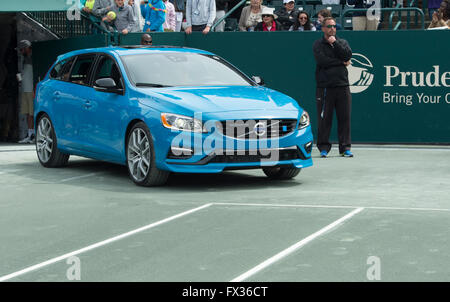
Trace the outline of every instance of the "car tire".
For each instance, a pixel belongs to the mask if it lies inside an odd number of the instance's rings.
[[[273,167],[267,167],[262,169],[263,171],[266,175],[267,176],[272,179],[284,180],[293,178],[299,174],[301,170],[301,168],[297,168],[293,167],[293,168]]]
[[[37,127],[36,134],[36,150],[39,161],[44,167],[51,168],[62,167],[67,165],[70,155],[60,152],[57,146],[57,140],[53,125],[48,115],[47,114],[43,114],[36,123]]]
[[[156,166],[155,159],[154,146],[151,134],[146,124],[142,122],[138,122],[131,129],[127,138],[126,151],[127,165],[130,177],[134,183],[140,186],[160,186],[166,184],[170,172],[158,169]]]

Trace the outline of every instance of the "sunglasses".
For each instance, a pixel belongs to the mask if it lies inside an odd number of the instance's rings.
[[[143,44],[152,44],[152,41],[143,41]]]
[[[299,19],[307,19],[307,17],[299,17]]]
[[[271,17],[273,15],[262,15],[263,19],[265,17]]]
[[[328,25],[325,27],[330,28],[335,28],[338,26],[334,25]]]

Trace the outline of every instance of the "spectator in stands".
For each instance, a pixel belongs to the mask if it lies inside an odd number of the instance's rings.
[[[301,11],[303,12],[298,13],[295,23],[290,27],[289,31],[316,31],[316,30],[315,26],[311,23],[309,16],[305,11]]]
[[[450,4],[449,0],[445,0],[441,2],[440,7],[437,11],[434,12],[432,17],[432,21],[429,27],[427,28],[433,28],[449,26],[447,24],[449,20],[450,16]]]
[[[175,31],[180,33],[182,25],[183,21],[183,15],[185,15],[185,0],[169,0],[174,6],[175,10],[176,22],[176,26]]]
[[[92,10],[92,14],[101,19],[110,11],[112,10],[113,5],[112,0],[95,0],[95,2]]]
[[[227,10],[228,6],[230,0],[215,0],[216,4],[216,19],[214,20],[214,24],[215,23],[224,16]],[[225,25],[225,21],[223,21],[215,27],[215,31],[218,32],[223,32],[224,30]]]
[[[255,31],[282,31],[283,29],[281,23],[276,20],[274,20],[278,17],[273,13],[274,9],[275,8],[271,8],[265,7],[262,11],[262,22],[258,23],[256,27],[255,26]]]
[[[143,27],[142,25],[141,27],[141,17],[140,6],[134,2],[136,1],[134,0],[128,0],[128,6],[130,6],[132,15],[133,17],[134,24],[131,30],[131,32],[141,32]]]
[[[148,34],[143,34],[141,37],[141,45],[150,45],[151,47],[152,43],[152,37]]]
[[[173,4],[169,1],[167,0],[163,0],[164,3],[166,8],[166,14],[165,21],[163,24],[163,30],[166,32],[174,32],[176,29],[176,17],[175,8]]]
[[[379,18],[375,16],[367,16],[367,12],[353,12],[352,22],[353,26],[353,30],[377,30],[379,22]],[[358,8],[360,9],[364,8],[366,9],[370,8],[373,4],[373,2],[364,0],[347,0],[348,5],[354,5],[354,8]]]
[[[208,34],[213,23],[216,17],[216,5],[215,0],[187,0],[186,5],[186,34],[190,34],[194,31],[201,31],[205,34]]]
[[[322,30],[321,26],[322,27],[323,20],[326,18],[331,18],[332,16],[331,11],[327,9],[323,9],[318,12],[316,23],[315,21],[314,26],[318,32]],[[340,24],[336,23],[336,29],[341,31],[342,27]]]
[[[129,5],[125,5],[124,0],[115,0],[115,4],[112,7],[111,11],[107,15],[109,15],[112,10],[115,14],[115,19],[112,21],[108,20],[109,17],[107,16],[103,17],[102,21],[107,21],[114,24],[114,26],[119,32],[123,34],[127,34],[132,31],[135,26],[133,16],[132,9]]]
[[[429,18],[432,19],[433,13],[439,9],[441,4],[442,0],[427,0],[427,4],[428,10]]]
[[[115,12],[111,10],[102,18],[101,26],[106,30],[112,32],[116,30],[114,23],[114,22],[116,18],[116,14]]]
[[[293,0],[283,0],[284,7],[282,7],[274,13],[278,16],[277,21],[281,23],[283,28],[283,30],[289,30],[291,27],[295,22],[297,14],[297,10],[295,8],[295,1]]]
[[[165,6],[162,0],[146,0],[141,2],[140,6],[141,10],[141,15],[145,18],[145,23],[143,29],[144,32],[156,31],[157,32],[163,32],[163,24],[165,20],[166,11]]]
[[[254,31],[255,26],[260,22],[262,22],[262,16],[261,18],[262,10],[267,7],[261,4],[262,0],[251,0],[250,5],[243,8],[242,11],[239,22],[239,27],[240,31]]]
[[[93,8],[95,3],[95,0],[82,0],[81,2],[82,6],[82,10],[87,13],[89,14],[92,13]]]

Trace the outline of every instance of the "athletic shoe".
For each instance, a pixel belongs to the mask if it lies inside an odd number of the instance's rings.
[[[34,144],[35,142],[35,136],[33,133],[29,139],[29,142],[27,143]]]
[[[323,150],[322,152],[321,150],[320,157],[325,158],[327,157],[328,153],[327,151]]]
[[[346,152],[341,153],[341,156],[344,157],[353,157],[353,153],[349,150],[344,151]]]
[[[28,136],[23,139],[17,142],[22,144],[26,143],[30,143],[31,142],[31,138],[32,137]]]

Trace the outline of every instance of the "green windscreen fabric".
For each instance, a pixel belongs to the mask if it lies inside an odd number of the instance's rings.
[[[80,0],[18,0],[1,0],[0,12],[16,12],[39,11],[60,11],[64,10],[75,9],[79,7]]]

